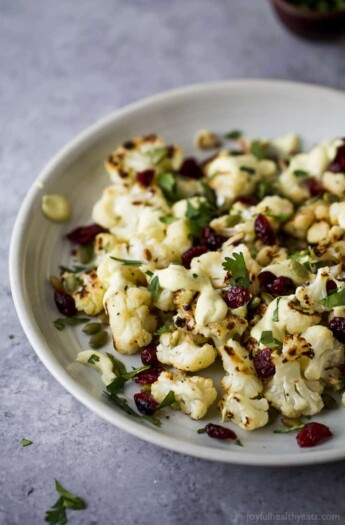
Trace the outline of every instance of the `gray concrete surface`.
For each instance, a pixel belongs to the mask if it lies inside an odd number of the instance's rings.
[[[343,495],[344,462],[306,468],[260,469],[205,462],[162,450],[132,437],[100,420],[65,392],[42,365],[31,348],[19,324],[12,304],[7,274],[8,244],[13,223],[22,199],[43,164],[63,145],[86,126],[115,108],[158,91],[190,83],[229,78],[263,77],[292,79],[345,88],[344,39],[335,43],[317,44],[302,41],[284,31],[274,18],[265,0],[75,0],[0,0],[0,217],[1,239],[0,273],[3,284],[1,291],[0,410],[0,524],[36,525],[43,522],[44,512],[55,500],[54,477],[87,501],[88,510],[70,513],[70,524],[167,524],[239,524],[255,522],[255,514],[260,514],[257,522],[304,523],[302,514],[319,514],[311,523],[330,523],[330,519],[322,519],[321,514],[343,515],[336,523],[345,522],[345,503]],[[20,446],[21,437],[29,438],[35,443],[26,449]],[[267,513],[284,515],[280,520]]]

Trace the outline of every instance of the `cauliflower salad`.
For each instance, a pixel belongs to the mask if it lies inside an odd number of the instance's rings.
[[[154,135],[133,138],[115,149],[104,164],[111,180],[92,209],[93,224],[78,227],[66,236],[72,244],[74,260],[71,267],[61,267],[61,275],[50,277],[56,306],[63,316],[54,322],[59,331],[69,325],[83,324],[83,331],[90,336],[89,349],[79,352],[77,361],[95,368],[100,374],[109,398],[134,417],[144,417],[154,424],[160,425],[159,413],[161,409],[179,410],[194,420],[203,419],[213,405],[219,409],[219,423],[232,422],[248,432],[266,426],[272,419],[272,414],[280,415],[283,426],[278,432],[296,431],[299,446],[312,446],[333,435],[328,427],[314,421],[314,416],[342,399],[344,405],[345,282],[345,139],[328,140],[317,145],[307,152],[301,152],[300,138],[293,134],[273,140],[251,140],[235,130],[222,137],[201,129],[196,138],[198,147],[214,151],[201,162],[186,156],[180,146],[166,144],[161,137]],[[220,439],[236,439],[236,434],[228,427],[210,423],[199,431]],[[127,371],[119,356],[140,353],[143,366]],[[139,385],[133,403],[123,395],[128,380]],[[214,366],[222,367],[223,377],[219,388],[208,375]],[[101,350],[110,336],[113,341],[114,353],[106,353]]]

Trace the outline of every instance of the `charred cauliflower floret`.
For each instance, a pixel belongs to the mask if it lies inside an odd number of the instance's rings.
[[[304,369],[304,376],[309,380],[319,380],[322,378],[328,379],[329,375],[329,370],[336,367],[339,372],[338,365],[344,362],[344,348],[342,344],[334,338],[332,332],[327,328],[323,326],[314,326],[307,329],[302,335],[304,339],[308,342],[312,350],[313,354]]]
[[[98,276],[96,270],[91,270],[89,271],[81,272],[76,275],[72,275],[77,281],[77,286],[71,295],[74,299],[77,310],[91,316],[99,314],[103,309],[103,298],[106,290]],[[65,273],[63,275],[63,282],[68,284],[71,274]]]
[[[204,166],[204,170],[209,182],[210,187],[216,192],[218,205],[222,205],[225,203],[230,203],[239,196],[245,196],[254,192],[257,181],[262,177],[266,178],[275,175],[276,171],[276,167],[274,162],[267,160],[259,160],[253,155],[239,155],[234,156],[225,151],[222,151]]]
[[[132,286],[113,292],[108,298],[105,304],[109,319],[110,327],[113,335],[114,345],[118,352],[124,354],[132,354],[137,352],[140,348],[149,344],[152,339],[152,334],[156,328],[157,324],[156,317],[150,313],[150,306],[152,302],[151,293],[144,287],[136,287]]]
[[[313,281],[296,289],[296,296],[303,308],[308,309],[312,311],[319,312],[329,311],[331,308],[321,303],[329,294],[330,287],[330,283],[333,283],[334,289],[340,290],[344,288],[344,282],[336,280],[327,266],[319,269]]]
[[[201,336],[198,336],[176,330],[175,331],[160,335],[160,342],[157,348],[157,357],[161,363],[173,366],[179,370],[190,372],[195,372],[208,367],[216,360],[217,353],[214,347],[208,343],[206,339]]]
[[[217,398],[217,392],[213,385],[212,379],[196,376],[188,376],[181,372],[177,373],[167,372],[162,372],[156,382],[151,385],[151,392],[156,401],[160,403],[170,391],[174,392],[175,398],[179,405],[182,412],[188,415],[194,420],[202,419],[206,414],[208,409]]]
[[[303,379],[301,375],[300,364],[296,361],[288,361],[284,362],[276,359],[275,364],[276,371],[273,377],[268,383],[265,389],[264,395],[267,400],[284,415],[288,417],[311,416],[321,411],[323,407],[323,402],[319,391],[314,390],[316,386],[320,390],[319,386],[315,383]]]
[[[181,166],[183,159],[183,151],[178,145],[168,146],[164,143],[163,139],[155,135],[149,135],[147,136],[134,138],[126,142],[112,153],[107,160],[105,165],[112,181],[116,183],[120,183],[133,181],[137,173],[150,169],[158,173],[165,171],[177,171]]]
[[[266,400],[258,398],[263,389],[262,382],[256,375],[252,360],[250,358],[248,351],[236,341],[230,339],[226,345],[219,347],[219,351],[222,358],[224,368],[227,373],[221,384],[226,392],[220,403],[220,407],[223,420],[229,419],[243,428],[249,430],[261,427],[268,423],[268,404]]]

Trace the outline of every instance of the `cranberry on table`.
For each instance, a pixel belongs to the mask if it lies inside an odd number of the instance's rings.
[[[73,242],[81,245],[85,245],[91,243],[99,233],[103,232],[104,228],[97,224],[91,224],[91,225],[79,227],[68,233],[66,236],[69,240]]]
[[[157,381],[159,376],[164,370],[164,368],[160,366],[151,366],[151,368],[150,369],[144,370],[135,375],[134,380],[137,383],[143,385],[148,385],[152,384]]]
[[[210,423],[205,426],[205,430],[208,436],[212,438],[224,440],[228,439],[235,440],[237,439],[237,435],[232,430],[216,424]]]
[[[198,245],[199,246],[194,246],[190,248],[183,253],[181,257],[183,266],[187,269],[190,269],[191,262],[194,257],[197,257],[207,252],[208,251],[206,246]]]
[[[134,400],[137,408],[139,412],[145,415],[153,415],[157,409],[159,405],[158,403],[149,392],[141,392],[134,395]]]
[[[194,179],[200,179],[203,177],[203,173],[201,168],[200,166],[194,158],[188,158],[186,159],[185,159],[181,167],[180,168],[179,173],[183,176]]]
[[[157,353],[157,349],[156,345],[152,344],[150,344],[142,348],[141,353],[141,360],[144,366],[145,365],[152,365],[150,366],[158,365]]]
[[[250,301],[251,295],[248,289],[243,287],[237,286],[232,286],[230,290],[225,291],[224,296],[225,301],[230,308],[235,309],[240,307],[244,305]]]
[[[325,191],[320,181],[314,177],[310,177],[307,181],[308,190],[309,190],[311,197],[322,196],[325,192]]]
[[[201,238],[201,244],[205,246],[206,246],[209,251],[215,251],[219,249],[222,245],[225,240],[222,236],[217,234],[213,228],[209,227],[205,227],[203,230]]]
[[[332,332],[335,338],[342,343],[345,344],[345,317],[335,317],[330,321],[329,326],[329,328]]]
[[[333,436],[332,432],[330,430],[327,426],[320,423],[314,422],[310,422],[305,425],[298,433],[296,437],[297,442],[299,446],[303,448],[315,446],[323,442]]]
[[[266,216],[260,214],[256,217],[254,225],[256,237],[260,240],[267,245],[274,245],[276,241],[275,234],[271,225],[269,221]]]
[[[75,302],[72,296],[67,294],[64,292],[57,290],[55,290],[54,295],[54,300],[56,305],[59,312],[63,314],[64,316],[71,317],[75,316],[77,314],[77,310],[75,304]]]
[[[258,376],[262,379],[266,379],[274,375],[275,371],[275,366],[272,361],[272,352],[270,348],[265,348],[258,352],[255,356],[253,361],[256,372]]]
[[[289,277],[281,276],[280,277],[276,277],[273,282],[267,285],[267,290],[273,295],[287,295],[291,293],[295,290],[295,286],[293,281]]]
[[[141,172],[137,172],[136,174],[136,178],[139,184],[140,184],[144,187],[148,187],[151,185],[153,178],[155,174],[155,170],[149,169]]]

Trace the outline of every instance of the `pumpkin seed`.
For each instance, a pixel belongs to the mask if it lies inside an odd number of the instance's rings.
[[[94,349],[97,349],[103,346],[107,343],[108,339],[108,334],[105,330],[101,330],[93,335],[92,336],[89,341],[89,346]]]
[[[90,335],[92,335],[98,333],[101,329],[101,325],[100,323],[92,322],[84,326],[83,330],[82,331],[87,334]]]
[[[102,313],[98,315],[98,317],[99,321],[103,324],[109,324],[109,318],[107,314],[105,313],[107,312],[102,312]]]
[[[61,222],[65,221],[69,219],[71,213],[71,209],[70,204],[66,197],[62,195],[58,194],[46,194],[42,196],[41,208],[44,215],[50,220],[56,222]]]
[[[81,245],[78,249],[76,254],[79,262],[84,265],[89,263],[92,260],[94,252],[93,244],[89,244],[85,245]]]
[[[64,288],[61,280],[59,277],[52,275],[49,277],[49,281],[54,290],[60,291],[64,291]]]
[[[290,418],[284,416],[284,417],[281,418],[281,423],[282,421],[283,425],[289,428],[293,428],[298,427],[301,425],[303,425],[303,422],[298,419]]]
[[[327,409],[333,409],[338,408],[338,403],[334,397],[328,394],[324,394],[323,393],[322,398],[324,404],[324,408]]]
[[[79,288],[80,282],[74,274],[69,274],[65,277],[64,278],[63,283],[66,293],[71,294],[73,293]]]
[[[302,279],[308,279],[309,275],[309,273],[307,269],[304,265],[300,263],[296,260],[291,260],[290,263],[290,267],[292,271],[296,274],[296,276]]]

